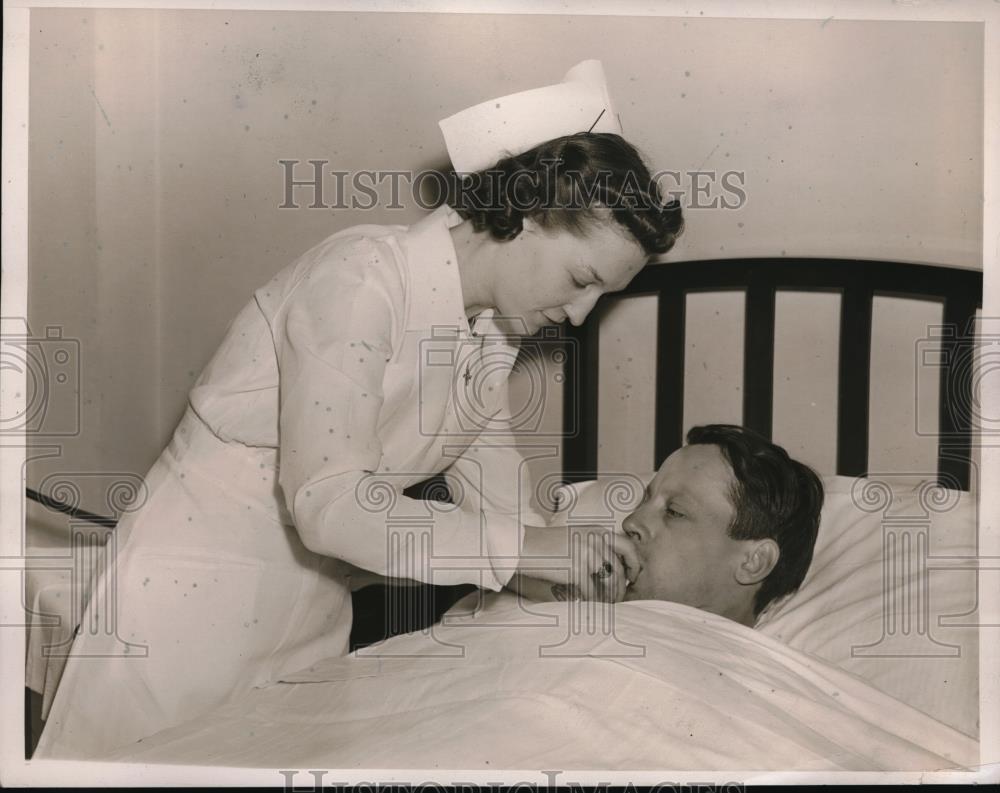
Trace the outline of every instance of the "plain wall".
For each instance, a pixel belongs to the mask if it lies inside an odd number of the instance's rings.
[[[436,121],[473,103],[556,81],[579,59],[602,59],[626,134],[658,169],[742,171],[747,201],[740,209],[687,209],[687,229],[669,260],[775,255],[873,258],[981,267],[982,43],[980,26],[969,24],[599,17],[51,9],[31,9],[29,322],[36,337],[51,325],[80,343],[79,434],[35,441],[59,444],[58,453],[29,467],[30,486],[59,473],[78,484],[82,506],[104,513],[107,483],[123,472],[143,475],[160,452],[184,408],[186,393],[252,290],[328,234],[357,223],[412,223],[423,211],[404,195],[405,209],[308,209],[309,191],[297,192],[300,209],[283,209],[283,159],[299,160],[298,179],[310,175],[306,160],[323,159],[336,169],[416,169],[443,164],[447,157]],[[625,300],[607,316],[619,351],[633,349],[629,369],[602,385],[602,465],[640,467],[651,448],[641,417],[651,413],[650,307],[630,311]],[[722,348],[689,361],[700,373],[693,382],[686,419],[735,420],[742,339],[717,332],[742,322],[728,296],[718,306],[700,305],[691,337],[722,340]],[[835,393],[829,346],[805,347],[803,339],[824,339],[831,308],[788,297],[780,299],[777,361],[799,361],[817,395]],[[800,399],[777,395],[776,437],[820,467],[832,459],[825,397]],[[874,395],[873,422],[893,433],[886,466],[922,467],[925,448],[896,413],[901,401],[915,402],[910,381],[888,378]],[[899,305],[878,308],[876,324],[903,351],[924,334],[925,316]],[[52,411],[72,411],[76,397],[62,393]]]

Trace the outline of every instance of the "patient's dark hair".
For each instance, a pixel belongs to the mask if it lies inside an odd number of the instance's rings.
[[[687,443],[717,445],[735,473],[736,483],[731,494],[736,514],[727,534],[734,540],[774,539],[780,550],[780,556],[773,570],[764,580],[755,597],[754,612],[756,617],[773,600],[796,590],[804,580],[812,559],[824,497],[822,482],[811,468],[789,457],[786,451],[751,430],[736,425],[715,424],[694,427],[687,434]]]
[[[682,230],[683,220],[679,201],[675,199],[665,204],[656,181],[638,151],[618,134],[581,132],[547,141],[521,154],[503,158],[493,167],[452,181],[447,202],[464,218],[471,219],[477,231],[488,231],[496,240],[510,240],[520,235],[525,218],[530,218],[546,229],[565,229],[584,237],[596,217],[596,208],[609,208],[614,219],[640,243],[647,255],[667,253]]]

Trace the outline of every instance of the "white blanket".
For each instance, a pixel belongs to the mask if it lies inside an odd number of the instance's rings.
[[[597,604],[521,604],[511,594],[486,595],[484,610],[449,619],[430,634],[405,634],[352,657],[331,659],[249,695],[197,721],[163,731],[111,756],[116,760],[281,768],[364,768],[765,770],[769,769],[922,770],[964,768],[979,762],[976,741],[883,693],[854,676],[731,621],[679,604],[645,601],[607,607]]]

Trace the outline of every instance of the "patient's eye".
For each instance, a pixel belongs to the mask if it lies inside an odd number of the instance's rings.
[[[665,511],[668,516],[674,518],[683,518],[687,516],[675,507],[669,504],[665,510]]]

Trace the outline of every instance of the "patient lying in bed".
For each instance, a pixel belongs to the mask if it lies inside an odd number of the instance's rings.
[[[708,427],[692,430],[687,444],[653,474],[628,475],[631,482],[649,483],[645,498],[630,514],[621,508],[618,530],[631,533],[641,552],[626,599],[637,601],[614,608],[600,604],[523,604],[511,593],[472,594],[435,627],[400,635],[348,657],[334,656],[254,691],[205,717],[174,727],[114,753],[112,760],[288,768],[506,768],[619,769],[924,770],[970,766],[977,761],[975,663],[971,693],[948,718],[938,722],[939,701],[956,699],[957,658],[940,658],[944,683],[926,666],[933,658],[854,658],[852,647],[873,645],[884,631],[881,514],[864,510],[855,495],[868,481],[828,476],[824,527],[816,530],[824,488],[808,469],[788,459],[783,451],[736,427]],[[597,482],[583,484],[556,512],[592,521],[609,500]],[[974,553],[975,544],[948,540],[947,526],[938,521],[936,546],[942,554]],[[974,500],[964,498],[946,518],[974,531]],[[801,585],[801,592],[769,608],[755,631],[744,626],[770,599]],[[966,599],[937,602],[935,614],[961,614]],[[919,498],[898,490],[892,496],[906,515]],[[857,661],[872,661],[888,669],[859,669]],[[796,612],[795,599],[805,596],[804,608]],[[808,629],[823,622],[819,638]]]
[[[619,529],[633,541],[639,553],[640,568],[626,570],[630,582],[624,600],[667,600],[699,608],[752,627],[765,607],[772,601],[796,590],[804,579],[811,561],[824,497],[820,478],[807,466],[790,458],[785,450],[744,427],[716,424],[696,427],[689,431],[686,445],[668,457],[646,489],[644,499],[624,521]],[[541,600],[562,599],[561,591],[535,580],[515,578],[509,586],[527,597]]]

